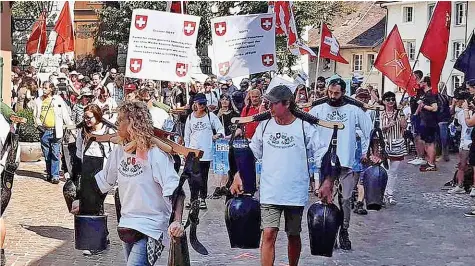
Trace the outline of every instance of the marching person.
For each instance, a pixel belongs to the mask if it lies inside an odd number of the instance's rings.
[[[387,151],[389,162],[388,179],[384,197],[385,195],[385,202],[391,205],[397,204],[397,202],[394,198],[394,194],[398,173],[398,168],[405,155],[407,155],[407,150],[403,135],[407,125],[406,119],[402,111],[397,112],[396,95],[392,92],[385,92],[382,98],[385,109],[381,114],[381,126],[386,144]],[[396,117],[396,112],[399,115]]]
[[[84,110],[84,120],[85,124],[82,130],[78,132],[76,139],[76,157],[80,159],[82,166],[78,169],[82,169],[78,180],[73,180],[78,187],[77,194],[77,201],[73,203],[73,209],[70,213],[84,215],[102,215],[104,212],[103,202],[106,196],[95,190],[95,174],[102,170],[109,157],[114,145],[107,142],[101,143],[87,139],[87,134],[102,135],[111,134],[115,132],[110,126],[102,122],[102,110],[96,104],[90,104]],[[95,250],[91,251],[85,250],[83,254],[86,255],[97,254],[101,250]]]
[[[181,224],[184,198],[179,196],[173,222],[169,225],[170,218],[172,211],[171,197],[179,182],[178,173],[173,169],[173,161],[170,156],[152,143],[153,131],[153,126],[150,114],[147,107],[143,102],[137,101],[133,102],[125,102],[119,109],[119,115],[117,120],[118,128],[117,133],[121,143],[114,148],[103,170],[96,175],[97,187],[104,194],[111,190],[117,182],[119,191],[121,207],[121,215],[118,226],[119,235],[123,243],[127,265],[140,266],[150,266],[155,264],[156,258],[160,256],[167,242],[167,234],[173,237],[179,237],[183,235],[184,228]],[[135,151],[131,152],[125,151],[124,145],[135,142]]]
[[[216,114],[224,128],[224,136],[226,139],[230,139],[232,134],[231,125],[232,127],[231,119],[235,117],[239,117],[239,113],[235,112],[231,105],[231,97],[227,94],[221,94],[220,101],[218,105],[219,109]],[[228,175],[222,175],[219,179],[219,183],[215,190],[213,194],[213,198],[218,198],[227,194],[227,190],[226,186]]]
[[[61,97],[55,94],[55,86],[50,84],[49,88],[45,88],[42,96],[37,98],[35,101],[33,111],[36,125],[40,132],[40,140],[43,153],[45,158],[46,164],[47,180],[54,184],[59,184],[60,166],[60,160],[61,140],[63,136],[63,125],[73,125],[70,115],[70,111],[67,105]]]
[[[300,235],[304,208],[308,200],[309,171],[308,160],[313,154],[318,138],[316,127],[296,118],[289,110],[296,107],[293,94],[288,87],[281,85],[268,90],[264,97],[270,104],[270,109],[273,114],[271,119],[260,122],[252,139],[250,145],[255,157],[262,160],[262,170],[260,182],[261,225],[262,229],[261,256],[261,265],[266,266],[274,265],[275,257],[275,244],[280,225],[280,220],[283,212],[285,219],[285,229],[288,240],[288,257],[290,266],[298,265],[302,246]],[[243,188],[242,181],[238,173],[234,178],[230,193],[241,194]]]
[[[258,89],[253,89],[249,91],[248,96],[249,96],[247,105],[243,108],[241,113],[241,117],[252,116],[259,113],[261,110],[261,105],[262,101],[261,97],[261,93]],[[259,123],[257,122],[252,122],[244,125],[244,135],[247,139],[251,139],[252,138]]]
[[[356,125],[358,124],[362,132],[361,139],[362,151],[368,151],[369,139],[372,126],[370,117],[361,109],[353,105],[345,104],[343,97],[346,91],[346,83],[342,79],[338,78],[330,81],[327,91],[328,102],[318,105],[311,109],[309,113],[324,120],[335,122],[341,122],[345,125],[344,129],[338,131],[338,145],[337,152],[341,165],[342,169],[339,181],[342,187],[342,210],[344,215],[343,224],[339,233],[339,239],[340,247],[345,250],[351,250],[351,242],[349,238],[348,228],[350,224],[351,206],[350,202],[356,181],[351,169],[355,162],[356,138]],[[321,127],[317,127],[321,140],[326,146],[317,153],[322,154],[328,149],[328,147],[334,130]],[[333,191],[333,185],[326,180],[320,186],[318,194],[323,201],[331,201],[331,191]],[[320,168],[321,162],[317,162],[317,168]],[[366,153],[363,152],[362,159],[365,159]]]
[[[108,113],[107,118],[109,121],[114,122],[117,117],[115,113],[116,110],[118,106],[117,103],[114,98],[110,97],[109,91],[106,87],[100,86],[99,90],[100,92],[99,96],[95,99],[93,103],[99,106],[103,112],[104,114]]]
[[[364,190],[363,181],[361,178],[361,174],[364,170],[363,162],[361,161],[363,154],[367,151],[363,151],[361,141],[361,137],[364,135],[358,123],[356,126],[356,141],[355,160],[352,169],[354,175],[357,183],[357,187],[358,193],[357,200],[355,204],[354,213],[362,215],[366,215],[367,211],[364,206]],[[369,90],[361,87],[356,90],[355,98],[365,103],[369,103],[371,98]],[[374,114],[374,110],[366,110],[366,114],[369,115],[373,123]]]
[[[326,82],[324,77],[323,76],[319,76],[317,79],[317,88],[315,98],[318,99],[326,96],[327,95],[326,90],[325,82]]]
[[[439,129],[437,121],[437,112],[438,108],[436,96],[432,93],[431,82],[430,77],[426,76],[420,81],[419,86],[423,89],[424,93],[423,97],[418,101],[418,107],[416,111],[416,115],[420,113],[421,123],[421,139],[424,144],[427,162],[425,165],[421,165],[419,169],[421,172],[434,171],[438,171],[435,163],[436,155],[435,140],[436,142],[436,133],[439,132]]]
[[[200,191],[191,191],[190,201],[187,205],[188,208],[191,202],[200,198],[200,209],[207,209],[206,199],[207,197],[207,184],[209,171],[212,159],[212,142],[220,137],[224,137],[225,133],[223,126],[216,115],[207,109],[207,100],[205,95],[199,92],[194,98],[194,102],[193,113],[188,116],[185,124],[184,141],[186,147],[202,150],[204,153],[200,161],[200,168],[202,179]]]

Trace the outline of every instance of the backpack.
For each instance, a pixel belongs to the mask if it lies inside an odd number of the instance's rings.
[[[244,108],[245,104],[246,92],[240,91],[242,90],[236,90],[232,95],[232,101],[235,107],[238,109],[239,113],[241,113],[243,108]]]

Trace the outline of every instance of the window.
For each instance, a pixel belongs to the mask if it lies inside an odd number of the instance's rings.
[[[455,89],[463,85],[462,84],[463,79],[461,75],[453,75],[451,78],[451,86],[452,92],[456,90]]]
[[[353,57],[353,70],[354,72],[358,71],[362,71],[363,69],[362,67],[363,55],[359,54],[354,54]]]
[[[455,60],[457,59],[464,50],[465,46],[465,43],[462,41],[454,41],[452,47],[452,59]]]
[[[455,25],[465,25],[466,21],[466,4],[465,2],[463,3],[456,3],[455,6]]]
[[[375,59],[375,54],[368,54],[367,57],[367,71],[371,71],[373,67]]]
[[[415,53],[416,49],[415,44],[415,40],[405,40],[404,43],[405,49],[408,56],[408,59],[412,61],[415,60]]]
[[[406,23],[412,23],[413,21],[413,7],[411,6],[407,6],[403,7],[403,22]]]
[[[435,3],[431,3],[433,4],[428,4],[428,22],[430,22],[432,15],[434,11],[435,5]]]

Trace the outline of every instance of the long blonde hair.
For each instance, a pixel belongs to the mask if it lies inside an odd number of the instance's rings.
[[[154,136],[153,129],[153,124],[151,115],[146,104],[142,102],[138,101],[125,101],[120,105],[119,110],[119,117],[121,113],[129,122],[127,129],[129,135],[131,140],[136,142],[137,146],[137,150],[149,150],[152,146],[152,137]],[[120,140],[121,143],[125,143],[125,140],[121,139]]]

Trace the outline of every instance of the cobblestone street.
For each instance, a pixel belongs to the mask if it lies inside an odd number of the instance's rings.
[[[467,195],[448,195],[439,188],[452,177],[454,171],[455,155],[449,163],[439,162],[439,172],[420,173],[418,169],[406,163],[401,164],[397,197],[399,204],[377,212],[371,210],[367,216],[358,216],[353,213],[350,229],[353,251],[347,252],[337,249],[332,258],[315,257],[310,255],[307,227],[305,216],[302,225],[303,249],[300,265],[448,265],[452,266],[475,265],[475,219],[464,217],[463,213],[475,202]],[[62,194],[63,181],[57,186],[42,180],[43,164],[40,162],[31,164],[22,163],[13,185],[13,195],[5,216],[7,229],[6,244],[7,265],[125,265],[120,241],[116,231],[116,218],[112,194],[106,198],[111,245],[109,249],[99,255],[84,256],[81,251],[74,249],[73,216],[68,213]],[[199,227],[198,236],[210,252],[210,256],[202,256],[190,249],[192,264],[197,266],[246,265],[259,265],[259,250],[242,250],[230,248],[224,221],[224,206],[222,200],[208,200],[208,211],[201,213],[201,223]],[[281,266],[287,265],[286,242],[285,235],[281,232],[277,241],[276,265]],[[166,265],[166,255],[160,260],[159,265]]]

